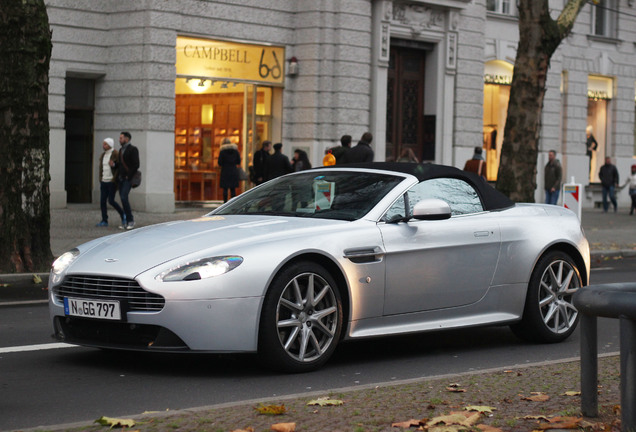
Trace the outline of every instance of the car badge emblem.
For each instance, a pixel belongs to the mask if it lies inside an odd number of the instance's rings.
[[[107,258],[106,257],[105,262],[110,263],[118,262],[119,260],[115,258]]]

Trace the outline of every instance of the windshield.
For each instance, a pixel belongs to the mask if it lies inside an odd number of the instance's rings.
[[[374,173],[330,170],[326,171],[311,171],[275,179],[259,187],[243,193],[224,206],[210,213],[217,215],[255,214],[264,215],[276,215],[347,220],[352,221],[364,216],[393,188],[402,181],[404,177]]]

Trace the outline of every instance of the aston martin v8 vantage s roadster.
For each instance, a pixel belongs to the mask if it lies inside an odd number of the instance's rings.
[[[324,365],[342,340],[505,323],[521,338],[542,342],[561,342],[574,331],[579,316],[572,302],[574,292],[588,283],[590,268],[589,246],[576,214],[559,206],[513,203],[479,177],[452,167],[430,164],[374,163],[359,165],[323,167],[279,177],[243,193],[201,218],[144,227],[91,241],[61,255],[51,266],[49,310],[57,340],[73,344],[111,349],[174,352],[257,352],[270,366],[290,372],[310,371]]]

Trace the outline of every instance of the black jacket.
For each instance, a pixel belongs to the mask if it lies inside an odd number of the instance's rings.
[[[269,152],[262,149],[255,152],[253,158],[254,180],[253,178],[254,183],[259,184],[264,182],[267,178],[265,174],[266,164],[270,156]]]
[[[120,149],[119,154],[119,160],[117,165],[118,173],[119,180],[131,180],[134,175],[138,170],[140,166],[139,155],[138,148],[129,143]]]
[[[359,141],[357,145],[346,152],[342,158],[343,159],[342,163],[362,163],[373,162],[374,152],[371,148],[369,143],[363,141]]]
[[[288,157],[281,152],[277,151],[267,159],[265,166],[265,175],[267,180],[269,180],[292,172],[292,167]]]
[[[599,173],[599,177],[603,186],[606,187],[614,186],[618,185],[619,181],[619,174],[617,168],[612,164],[604,164],[600,169]]]

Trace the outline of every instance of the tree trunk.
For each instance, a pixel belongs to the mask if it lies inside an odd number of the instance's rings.
[[[519,29],[520,39],[517,50],[500,163],[496,188],[513,200],[519,202],[534,202],[534,192],[536,188],[536,178],[541,119],[547,74],[551,57],[563,39],[568,35],[581,8],[586,4],[586,0],[569,0],[557,21],[550,17],[548,0],[519,0]]]
[[[51,37],[45,4],[43,0],[0,0],[0,156],[0,261],[0,272],[27,272],[48,271],[52,258],[50,246],[49,149],[48,97],[48,75],[51,50]]]

